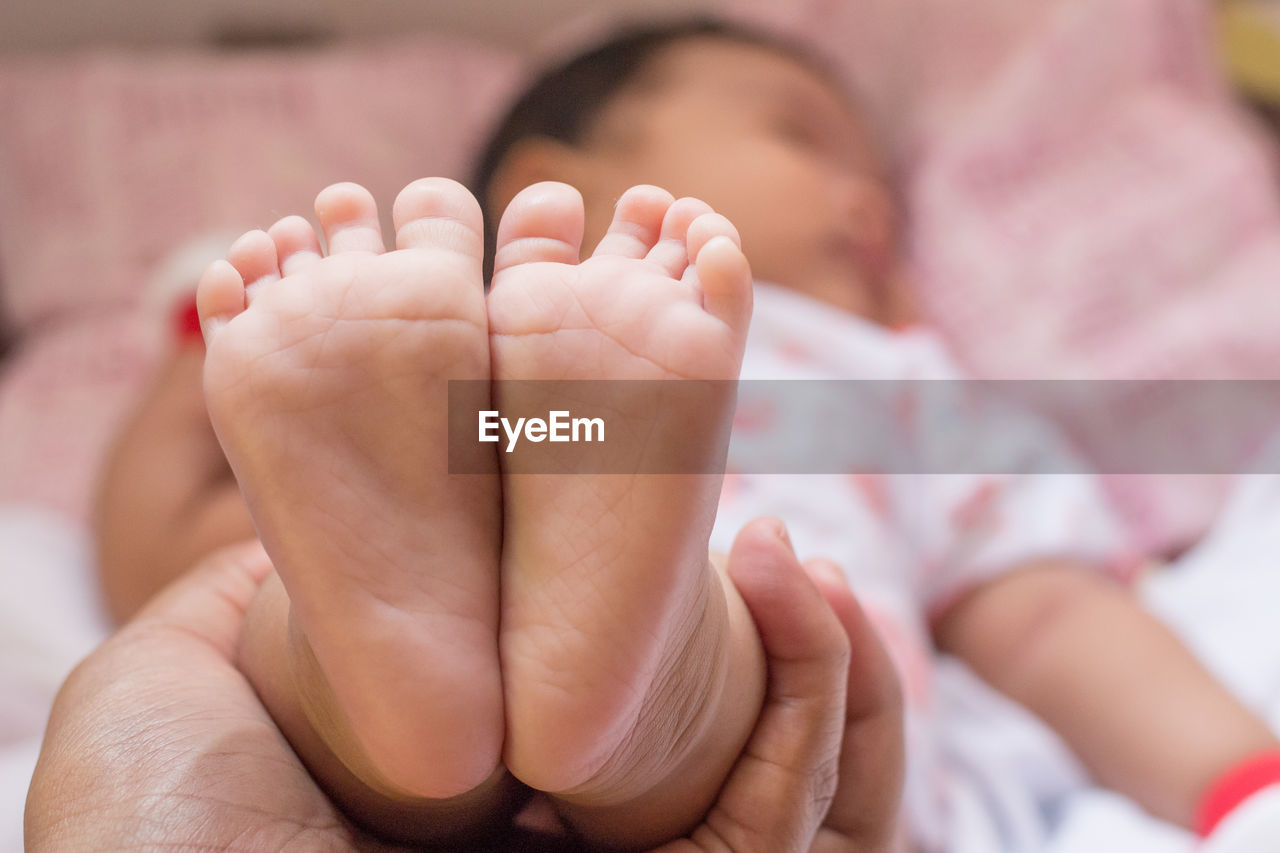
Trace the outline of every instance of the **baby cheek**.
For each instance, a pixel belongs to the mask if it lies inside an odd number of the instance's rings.
[[[887,187],[878,181],[870,178],[862,178],[852,183],[850,209],[862,235],[869,243],[875,243],[888,255],[896,245],[899,216],[895,199]]]
[[[797,251],[795,241],[786,239],[788,232],[783,228],[770,228],[769,223],[764,222],[758,227],[738,225],[744,251],[755,280],[795,287],[796,279],[808,276],[806,268],[812,261],[812,257],[806,257],[806,253]]]

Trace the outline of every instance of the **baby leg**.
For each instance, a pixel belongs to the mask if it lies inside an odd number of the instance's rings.
[[[707,468],[659,475],[573,471],[568,474],[521,473],[518,460],[504,464],[504,527],[501,650],[507,710],[506,764],[520,781],[558,797],[563,815],[592,840],[631,846],[658,842],[686,831],[708,808],[754,723],[763,690],[763,666],[751,617],[734,590],[708,559],[707,545],[721,486],[714,449]],[[666,410],[656,412],[646,397],[615,399],[606,429],[643,439],[646,459],[678,458],[691,446],[726,447],[751,304],[751,277],[732,225],[700,201],[674,198],[655,187],[637,187],[622,196],[610,231],[590,257],[578,263],[584,216],[580,196],[564,184],[539,184],[515,198],[500,223],[489,309],[495,408],[526,410],[538,392],[528,380],[670,380]],[[683,397],[678,380],[709,380],[695,398]]]
[[[204,377],[209,414],[282,585],[268,582],[246,628],[243,666],[304,759],[349,809],[377,822],[410,823],[445,799],[452,829],[485,810],[469,808],[502,787],[503,700],[497,648],[500,499],[496,465],[488,476],[451,476],[447,458],[447,388],[449,379],[487,380],[490,374],[487,325],[481,276],[481,211],[464,187],[430,178],[407,186],[395,203],[396,249],[385,252],[372,196],[356,184],[337,184],[320,193],[315,203],[328,251],[305,220],[289,216],[267,232],[249,232],[203,276],[197,295],[208,351]]]

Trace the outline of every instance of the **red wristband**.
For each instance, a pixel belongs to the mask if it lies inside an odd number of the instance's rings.
[[[1208,837],[1223,819],[1254,794],[1272,785],[1280,785],[1280,750],[1255,755],[1235,765],[1219,776],[1208,788],[1201,798],[1196,813],[1195,830],[1202,837]]]
[[[199,320],[195,295],[193,293],[190,297],[176,302],[171,315],[171,326],[174,342],[180,346],[184,346],[203,342],[203,338]]]

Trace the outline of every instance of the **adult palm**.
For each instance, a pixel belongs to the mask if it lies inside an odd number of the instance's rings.
[[[173,585],[80,665],[59,692],[28,798],[25,831],[29,853],[121,850],[338,851],[393,851],[406,849],[380,841],[347,820],[313,782],[234,663],[245,610],[271,566],[258,545],[223,551]],[[902,773],[901,705],[891,667],[847,588],[821,564],[812,570],[817,586],[807,580],[774,522],[755,522],[741,534],[729,569],[757,621],[771,669],[765,708],[749,743],[707,820],[686,839],[665,846],[662,853],[701,851],[747,853],[804,850],[879,853],[890,845]],[[513,827],[492,844],[501,850],[574,849],[569,839]]]

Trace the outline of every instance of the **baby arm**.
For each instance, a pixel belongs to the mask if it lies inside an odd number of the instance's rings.
[[[1130,593],[1091,571],[1065,561],[1044,561],[1027,565],[976,588],[934,622],[937,647],[966,661],[986,681],[1036,714],[1061,735],[1100,783],[1129,795],[1154,814],[1189,827],[1205,790],[1225,771],[1250,756],[1277,747],[1277,738],[1216,681],[1168,628],[1142,609]]]
[[[201,385],[204,351],[199,345],[180,348],[165,364],[140,405],[128,419],[111,451],[98,489],[95,512],[95,536],[103,588],[111,616],[122,623],[141,607],[153,594],[216,548],[255,537],[237,485],[209,424]]]

